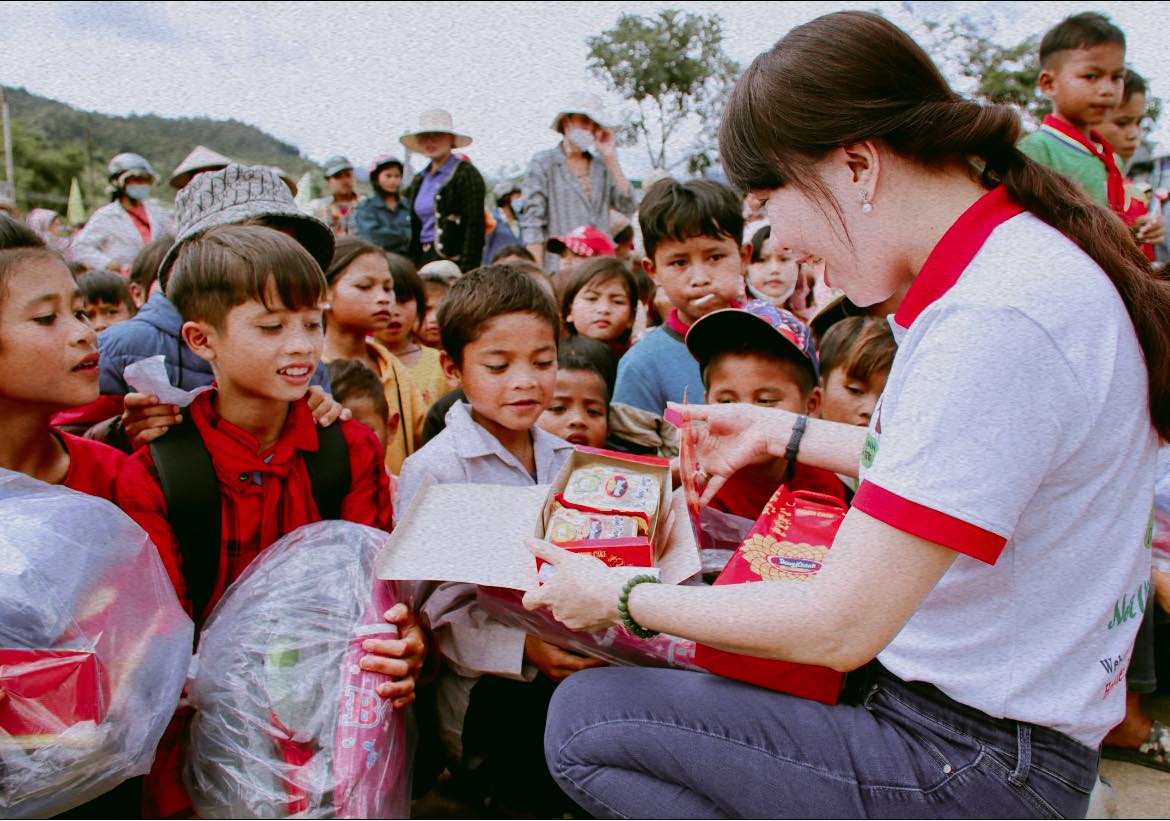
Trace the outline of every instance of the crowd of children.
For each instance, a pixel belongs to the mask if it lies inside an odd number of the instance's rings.
[[[898,349],[886,317],[850,303],[828,286],[824,262],[784,243],[783,227],[745,222],[745,198],[713,179],[659,180],[643,191],[637,212],[642,257],[619,258],[634,236],[627,222],[610,234],[588,224],[544,244],[555,279],[518,243],[493,246],[490,264],[466,270],[432,251],[412,257],[409,217],[399,213],[403,163],[383,156],[371,166],[377,201],[356,206],[356,230],[342,231],[298,210],[282,177],[271,169],[226,163],[192,174],[177,199],[173,223],[144,205],[153,170],[134,155],[120,155],[112,174],[116,195],[105,221],[120,207],[139,222],[116,245],[78,244],[73,272],[59,248],[23,224],[0,214],[0,420],[0,467],[114,501],[151,536],[184,606],[199,625],[242,571],[281,535],[320,519],[343,519],[390,531],[425,481],[525,486],[549,482],[576,445],[677,458],[678,433],[664,418],[668,403],[747,403],[868,428]],[[548,643],[481,611],[474,584],[446,582],[417,585],[412,601],[386,613],[403,638],[369,644],[363,666],[386,675],[380,694],[405,709],[428,654],[442,661],[417,706],[420,731],[438,740],[438,760],[469,793],[521,814],[558,815],[579,810],[557,788],[544,764],[543,718],[558,681],[601,662]],[[1098,14],[1066,19],[1043,38],[1039,88],[1053,100],[1053,114],[1019,145],[1027,155],[1070,176],[1129,226],[1145,252],[1166,238],[1158,207],[1122,174],[1137,145],[1148,89],[1125,61],[1124,35]],[[741,470],[721,487],[711,506],[754,521],[780,484],[851,500],[857,480],[781,458]],[[180,774],[187,715],[179,711],[143,787],[143,813],[164,818],[190,812]],[[1108,741],[1131,758],[1170,770],[1170,730],[1143,716],[1136,693],[1125,722]],[[183,407],[136,389],[126,367],[161,354],[170,385],[186,393],[210,386]],[[516,186],[498,190],[495,220],[515,220],[523,200]],[[1153,674],[1131,669],[1131,683],[1149,693]],[[1154,596],[1140,643],[1153,647]],[[138,239],[141,250],[128,260],[111,254]],[[1164,566],[1155,576],[1162,602],[1170,595]],[[207,486],[194,500],[176,486]],[[480,257],[465,238],[462,257]]]

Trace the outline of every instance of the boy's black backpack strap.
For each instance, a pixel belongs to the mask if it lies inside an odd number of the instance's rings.
[[[327,427],[317,427],[319,449],[315,452],[304,452],[303,456],[310,479],[315,503],[322,520],[340,520],[343,499],[348,493],[352,482],[348,446],[339,421]]]
[[[181,560],[181,570],[194,617],[198,621],[206,608],[213,591],[218,572],[221,537],[221,499],[219,486],[210,455],[190,414],[184,414],[181,423],[170,428],[166,434],[150,444],[151,454],[166,502],[167,518],[175,537]]]

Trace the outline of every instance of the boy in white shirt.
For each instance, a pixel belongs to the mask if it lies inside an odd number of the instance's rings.
[[[439,483],[478,483],[520,486],[550,482],[572,450],[572,445],[536,427],[536,421],[552,399],[557,370],[558,313],[551,296],[531,276],[509,265],[493,265],[471,271],[454,284],[438,309],[444,372],[464,390],[467,401],[454,404],[445,417],[447,428],[404,462],[395,503],[404,513],[425,477]],[[547,704],[557,683],[575,671],[600,664],[596,661],[561,649],[492,618],[478,607],[476,585],[445,582],[422,585],[416,598],[421,617],[433,633],[446,661],[437,684],[436,709],[442,743],[453,764],[508,807],[539,816],[558,816],[574,808],[549,776],[543,753],[543,730]]]

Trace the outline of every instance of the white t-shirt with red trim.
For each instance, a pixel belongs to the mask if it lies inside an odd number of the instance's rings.
[[[854,507],[886,523],[961,553],[878,660],[901,679],[931,682],[954,699],[989,714],[1053,728],[1093,748],[1123,718],[1127,662],[1150,590],[1149,540],[1157,441],[1149,414],[1147,373],[1132,323],[1115,288],[1102,270],[1069,239],[1022,209],[997,188],[972,206],[948,232],[925,263],[893,322],[900,345],[882,397],[873,415]]]

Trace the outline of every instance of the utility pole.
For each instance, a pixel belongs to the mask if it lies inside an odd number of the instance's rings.
[[[5,194],[14,201],[16,194],[14,176],[14,167],[10,129],[10,122],[8,105],[4,93],[3,87],[0,85],[0,124],[2,130],[4,149],[5,169],[6,175],[4,188],[0,188],[0,192]]]

